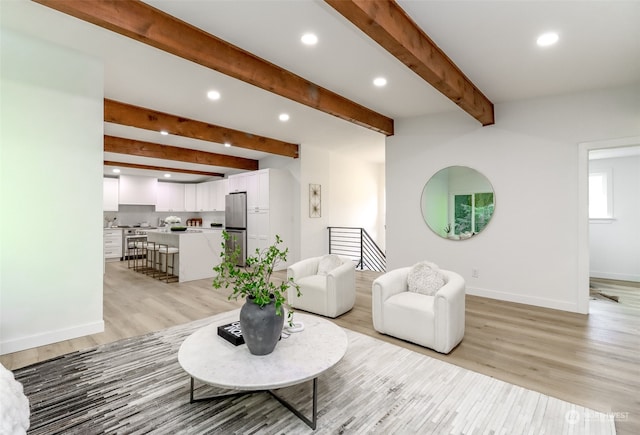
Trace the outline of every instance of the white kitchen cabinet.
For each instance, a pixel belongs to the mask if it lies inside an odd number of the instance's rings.
[[[228,177],[228,193],[243,192],[247,192],[248,173],[242,173],[238,174],[233,174]]]
[[[103,211],[118,211],[118,207],[119,203],[118,199],[119,197],[119,183],[117,178],[103,178]]]
[[[124,175],[120,175],[119,180],[119,204],[136,205],[156,205],[157,199],[157,188],[158,182],[157,178],[134,176]]]
[[[259,209],[268,209],[270,205],[270,173],[268,169],[263,171],[259,171],[258,178],[258,187],[257,191],[258,195],[256,203]]]
[[[206,182],[197,184],[196,189],[196,203],[197,211],[204,212],[208,211],[212,211],[213,207],[213,199],[215,186],[213,181]]]
[[[196,192],[197,188],[197,184],[185,184],[185,211],[198,211],[197,206],[197,194]]]
[[[258,191],[259,179],[257,171],[250,173],[246,175],[246,181],[247,203],[247,210],[258,210]]]
[[[225,207],[225,196],[227,193],[227,180],[218,180],[196,184],[196,211],[206,212],[209,211],[224,211]]]
[[[122,256],[122,229],[103,229],[103,239],[104,259],[117,259],[119,260]]]
[[[252,210],[269,209],[270,200],[269,195],[270,190],[269,186],[270,174],[270,169],[261,170],[247,173],[247,206],[248,210]]]
[[[247,213],[247,254],[250,256],[255,254],[256,248],[261,251],[270,245],[270,233],[269,210],[264,209],[262,210],[249,210]]]
[[[295,254],[291,251],[295,244],[293,228],[293,210],[292,191],[293,181],[291,175],[287,171],[272,169],[256,171],[257,177],[247,185],[254,194],[253,208],[249,207],[249,189],[247,193],[248,208],[247,215],[247,241],[248,255],[253,255],[256,248],[263,249],[275,243],[277,234],[282,240],[281,249],[288,248],[290,252],[287,261],[279,264],[277,270],[284,269],[293,262]]]
[[[228,193],[228,179],[224,179],[215,181],[214,196],[214,200],[213,205],[214,209],[213,211],[225,211],[225,197]]]
[[[269,180],[270,168],[261,170],[231,175],[228,179],[230,193],[237,192],[247,192],[247,208],[256,210],[261,209],[268,209],[270,201],[269,198]]]
[[[157,189],[157,196],[156,211],[162,212],[166,211],[171,212],[178,212],[185,211],[185,185],[180,183],[176,183],[158,182]]]

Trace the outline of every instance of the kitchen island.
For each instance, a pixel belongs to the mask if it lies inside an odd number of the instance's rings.
[[[166,232],[166,230],[148,231],[147,236],[147,241],[179,248],[179,253],[174,256],[174,265],[180,282],[210,278],[214,276],[213,267],[221,262],[220,255],[222,251],[222,230],[215,229],[211,230],[189,229],[183,232]],[[162,267],[164,270],[166,258],[162,254]]]

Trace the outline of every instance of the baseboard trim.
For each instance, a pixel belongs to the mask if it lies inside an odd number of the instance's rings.
[[[62,329],[54,331],[49,331],[45,333],[0,342],[0,355],[11,353],[33,348],[63,341],[98,333],[104,332],[104,321],[100,321]]]
[[[590,277],[594,278],[598,278],[616,280],[621,281],[640,282],[640,275],[628,274],[614,273],[606,272],[590,271]]]
[[[528,305],[565,311],[576,313],[580,313],[577,303],[527,296],[475,287],[466,287],[466,294],[498,300],[523,304]]]

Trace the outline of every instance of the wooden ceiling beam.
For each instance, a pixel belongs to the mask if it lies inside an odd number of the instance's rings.
[[[222,144],[227,143],[237,147],[295,158],[299,157],[299,146],[295,144],[202,122],[116,101],[104,99],[104,121],[159,132],[163,130],[170,134]]]
[[[491,102],[464,74],[454,63],[405,12],[394,0],[324,0],[333,8],[439,91],[477,120],[484,126],[494,124],[494,108]]]
[[[67,0],[32,0],[36,2],[170,53],[281,96],[388,136],[393,134],[393,120],[311,82],[176,18],[140,1],[122,0],[99,0],[89,1]]]
[[[122,167],[139,169],[146,170],[150,170],[168,172],[182,173],[189,174],[206,176],[211,177],[220,177],[224,178],[224,174],[220,173],[184,169],[163,167],[157,166],[136,164],[130,163],[110,161],[105,161],[103,162],[105,166]]]
[[[250,159],[195,150],[172,146],[164,145],[148,142],[122,138],[104,135],[104,152],[133,155],[143,157],[177,161],[206,165],[226,167],[251,171],[258,170],[258,161]]]

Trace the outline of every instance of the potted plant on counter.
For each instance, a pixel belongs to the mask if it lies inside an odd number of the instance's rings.
[[[284,313],[286,305],[286,298],[289,287],[295,288],[299,297],[300,293],[299,287],[291,278],[284,280],[278,286],[270,279],[276,266],[282,261],[286,261],[288,253],[288,247],[283,250],[278,246],[283,242],[277,234],[274,244],[260,251],[256,249],[254,256],[248,256],[244,266],[237,266],[240,253],[239,248],[233,252],[226,252],[225,245],[231,236],[224,230],[221,257],[221,263],[213,268],[216,275],[213,280],[213,287],[217,289],[232,287],[228,300],[237,300],[245,297],[245,302],[240,311],[240,323],[243,336],[250,352],[256,355],[265,355],[272,352],[280,337],[284,323]],[[292,322],[293,311],[287,307],[288,321]]]
[[[169,216],[164,220],[165,224],[169,226],[171,231],[181,231],[186,230],[186,227],[179,225],[181,222],[181,218],[176,216]]]

